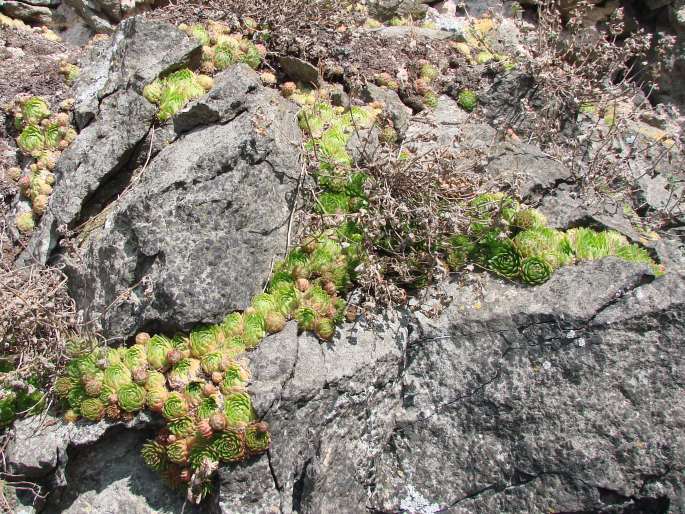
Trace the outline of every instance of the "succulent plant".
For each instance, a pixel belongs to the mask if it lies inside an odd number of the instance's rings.
[[[189,453],[189,449],[188,444],[185,439],[181,439],[170,444],[166,448],[166,454],[169,461],[178,464],[184,464],[188,463]]]
[[[100,421],[104,417],[105,411],[105,406],[102,401],[96,398],[87,398],[82,401],[80,407],[80,411],[83,417],[88,420],[95,422]]]
[[[147,366],[147,361],[146,352],[144,347],[140,345],[134,345],[124,351],[122,358],[123,363],[129,370],[133,370],[139,368]]]
[[[197,415],[198,419],[203,420],[208,420],[212,414],[216,412],[218,408],[218,405],[215,399],[211,397],[203,399],[199,405],[197,409]]]
[[[21,233],[26,234],[31,232],[35,227],[35,221],[33,213],[29,211],[20,214],[16,217],[15,222],[17,228]]]
[[[206,354],[211,352],[217,348],[217,331],[215,327],[211,326],[206,326],[193,330],[190,334],[190,340],[189,344],[191,355],[196,358],[201,358]]]
[[[274,310],[267,313],[265,317],[265,326],[268,333],[276,333],[282,331],[286,323],[286,319],[284,315],[280,312]]]
[[[244,328],[243,337],[248,348],[256,347],[266,334],[265,320],[263,315],[257,312],[250,312],[246,311],[244,315]]]
[[[182,438],[188,437],[195,434],[196,430],[195,424],[192,418],[187,416],[185,416],[178,419],[170,421],[168,424],[168,429],[171,433],[177,437]]]
[[[167,355],[173,347],[171,340],[162,335],[155,335],[147,341],[146,350],[146,357],[147,361],[152,368],[156,370],[160,370],[164,369],[168,366]]]
[[[319,338],[323,340],[328,341],[332,338],[335,333],[335,325],[332,319],[323,317],[320,317],[315,322],[315,330],[316,334]]]
[[[246,450],[244,436],[242,432],[235,430],[228,430],[216,435],[211,445],[213,454],[221,461],[226,462],[235,462],[244,459],[246,455]]]
[[[117,391],[118,402],[121,409],[127,412],[136,412],[142,409],[145,404],[146,396],[146,391],[144,388],[133,383],[129,383],[121,386]]]
[[[224,412],[229,426],[245,426],[253,417],[253,413],[252,404],[249,395],[246,393],[234,393],[227,396],[224,400]]]
[[[299,327],[303,330],[311,331],[315,327],[316,317],[317,317],[316,313],[312,308],[308,307],[300,307],[296,312],[294,316],[298,323]]]
[[[252,454],[259,454],[268,450],[270,445],[271,439],[268,429],[268,425],[264,422],[254,422],[249,424],[245,430],[245,441],[248,451]]]
[[[208,31],[201,25],[197,24],[190,27],[189,34],[197,40],[203,45],[210,45],[210,37]]]
[[[151,370],[153,371],[148,371],[148,375],[146,383],[145,388],[149,390],[160,388],[165,388],[166,384],[166,378],[164,374],[157,371]]]
[[[465,110],[469,112],[473,111],[477,107],[478,98],[475,92],[467,89],[460,92],[458,96],[458,104]]]
[[[107,367],[104,371],[104,384],[112,389],[116,392],[123,386],[132,383],[132,378],[130,370],[122,364],[114,364]]]
[[[45,138],[44,133],[40,126],[32,124],[28,124],[17,138],[17,143],[20,149],[25,153],[30,155],[34,152],[42,150],[45,144]]]
[[[517,211],[514,215],[512,221],[512,226],[525,230],[543,228],[547,226],[547,220],[545,216],[536,209],[529,208]]]
[[[145,401],[146,404],[149,409],[154,412],[162,412],[165,403],[168,398],[170,393],[164,388],[156,388],[148,389],[146,394]]]
[[[203,461],[207,459],[211,461],[218,461],[219,459],[215,453],[214,448],[210,441],[203,445],[202,443],[194,445],[190,452],[189,461],[190,467],[195,470],[199,469]]]
[[[433,65],[429,63],[422,64],[420,71],[420,77],[428,82],[432,82],[436,78],[437,78],[439,74],[439,70]]]
[[[168,464],[168,460],[165,447],[161,444],[154,440],[150,440],[143,444],[141,451],[141,455],[146,465],[154,471],[163,471]]]
[[[163,406],[162,413],[165,418],[169,420],[175,420],[183,417],[188,414],[188,405],[183,395],[177,392],[171,392],[168,396]]]
[[[538,285],[544,283],[550,278],[552,271],[551,266],[542,258],[533,256],[525,259],[521,262],[520,273],[521,279],[526,283],[532,285]]]
[[[21,105],[21,118],[23,123],[27,125],[40,123],[41,120],[50,116],[50,108],[47,102],[43,99],[39,97],[30,97]]]
[[[243,319],[241,313],[235,312],[226,316],[222,322],[221,327],[227,340],[234,336],[242,335],[243,329]]]
[[[182,389],[189,383],[197,379],[201,369],[201,365],[199,360],[191,358],[187,358],[182,360],[175,365],[168,374],[167,378],[169,385],[172,389]]]
[[[546,260],[549,265],[554,269],[572,262],[573,258],[567,238],[563,232],[545,227],[522,231],[513,238],[514,245],[519,253],[523,257],[531,257],[536,256]]]
[[[66,399],[68,395],[72,388],[78,383],[71,378],[67,376],[63,376],[56,379],[54,386],[55,393],[62,399]]]
[[[519,275],[520,259],[519,254],[511,243],[502,243],[493,248],[488,264],[491,270],[498,274],[508,278],[514,278]]]

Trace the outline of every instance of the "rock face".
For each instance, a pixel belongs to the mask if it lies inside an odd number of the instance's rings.
[[[170,25],[133,18],[125,21],[108,46],[93,49],[93,58],[101,61],[86,69],[79,89],[77,111],[85,126],[74,144],[59,161],[56,173],[60,179],[51,198],[50,208],[28,247],[33,255],[44,262],[54,254],[60,226],[73,227],[84,224],[78,255],[66,252],[63,256],[73,296],[88,320],[96,321],[106,334],[125,338],[141,328],[172,331],[205,322],[217,322],[228,312],[245,307],[266,281],[275,257],[283,253],[293,193],[297,183],[300,133],[296,121],[296,108],[273,91],[262,87],[257,74],[242,64],[216,76],[213,90],[177,115],[169,124],[153,130],[156,108],[140,95],[145,84],[191,60],[200,47]]]
[[[119,22],[126,16],[142,10],[149,7],[155,3],[155,0],[65,0],[65,3],[72,7],[87,24],[97,32],[103,32],[108,33],[113,31],[115,24]]]
[[[250,389],[257,414],[269,423],[273,438],[271,450],[259,459],[220,469],[216,495],[204,506],[209,512],[232,513],[434,512],[685,512],[685,491],[681,477],[685,464],[685,402],[682,346],[685,288],[682,275],[675,271],[655,279],[646,268],[610,258],[561,269],[547,283],[534,289],[510,284],[486,275],[474,275],[464,283],[448,283],[433,291],[425,311],[441,312],[430,319],[419,312],[390,311],[381,319],[343,326],[332,342],[323,345],[310,335],[298,335],[292,322],[279,334],[266,338],[250,358],[253,375]],[[135,455],[144,437],[140,432],[93,442],[107,427],[73,427],[69,436],[38,439],[35,455],[10,448],[11,468],[26,471],[40,469],[41,481],[56,480],[66,492],[55,505],[71,505],[65,512],[84,512],[86,503],[99,512],[114,512],[112,505],[130,506],[131,512],[174,512],[173,495],[163,500]],[[124,480],[123,465],[131,466],[129,481]]]

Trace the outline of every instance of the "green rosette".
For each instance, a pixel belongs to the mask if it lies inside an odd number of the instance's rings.
[[[62,128],[59,124],[55,123],[47,126],[44,130],[44,144],[46,148],[51,149],[57,149],[59,145],[60,141],[62,137],[61,130]]]
[[[245,441],[248,451],[252,454],[259,454],[268,450],[270,445],[271,439],[267,424],[263,422],[254,422],[249,424],[245,430]]]
[[[114,364],[104,369],[104,375],[103,384],[111,388],[116,392],[123,386],[132,383],[131,371],[127,367],[122,364]]]
[[[528,257],[521,262],[520,273],[521,279],[526,283],[532,285],[538,285],[544,283],[550,278],[552,271],[551,266],[543,259],[539,257]]]
[[[226,340],[228,340],[233,337],[241,335],[243,332],[243,318],[241,314],[237,312],[235,312],[226,316],[223,321],[221,325],[221,329],[223,330]]]
[[[554,269],[570,263],[574,260],[570,250],[569,242],[564,233],[550,228],[538,228],[523,231],[516,235],[513,240],[513,244],[518,252],[523,258],[536,256],[542,258]]]
[[[43,130],[38,126],[30,123],[20,134],[17,139],[17,144],[22,151],[28,154],[34,152],[43,150],[45,143],[45,138]]]
[[[515,227],[524,230],[542,228],[546,227],[547,223],[547,220],[545,216],[537,210],[532,208],[520,210],[514,214],[511,225]]]
[[[197,40],[204,46],[210,46],[210,38],[208,33],[202,25],[196,24],[191,27],[190,30],[191,35]]]
[[[203,356],[201,360],[201,366],[204,372],[209,375],[214,372],[221,371],[224,355],[220,352],[212,352]]]
[[[154,440],[149,440],[141,447],[141,455],[146,465],[153,470],[158,472],[165,470],[168,464],[168,461],[166,453],[166,448],[162,445]]]
[[[83,383],[86,394],[91,397],[98,397],[102,391],[103,385],[103,373],[98,373],[84,378]]]
[[[503,243],[492,249],[491,256],[488,261],[489,269],[500,275],[511,279],[517,277],[519,274],[520,262],[520,256],[514,247],[510,244]]]
[[[215,453],[214,448],[210,442],[205,443],[199,443],[194,446],[193,447],[190,452],[189,461],[190,467],[194,470],[199,469],[205,459],[212,461],[217,461],[219,460]]]
[[[105,355],[106,367],[112,366],[116,364],[122,364],[123,362],[122,358],[125,350],[124,348],[108,348]]]
[[[81,402],[80,407],[80,411],[82,416],[86,419],[93,422],[97,422],[101,420],[104,415],[105,411],[105,406],[102,401],[96,398],[86,398]]]
[[[244,426],[252,420],[254,414],[250,397],[247,393],[234,393],[226,396],[224,403],[224,412],[229,425],[239,427]]]
[[[268,290],[273,294],[277,290],[282,287],[293,286],[294,282],[291,272],[279,271],[274,273],[269,283],[269,287]]]
[[[145,402],[147,407],[152,410],[159,412],[160,408],[162,408],[168,398],[170,393],[164,388],[154,388],[148,390],[146,394]]]
[[[164,388],[166,387],[166,378],[164,374],[156,371],[150,371],[145,385],[145,388],[149,390],[153,389]]]
[[[249,372],[237,362],[231,361],[227,367],[221,387],[227,390],[234,387],[244,387],[249,379]]]
[[[334,298],[333,304],[335,309],[335,313],[333,319],[333,324],[337,325],[341,324],[345,319],[346,314],[347,310],[347,302],[342,298]]]
[[[172,389],[180,389],[184,387],[189,383],[197,379],[201,368],[200,363],[197,359],[183,359],[171,369],[168,375],[168,382]]]
[[[246,456],[246,448],[243,434],[239,431],[235,430],[227,430],[216,436],[215,436],[211,444],[212,451],[219,461],[226,462],[235,462],[243,460]]]
[[[160,121],[165,121],[170,118],[179,110],[184,106],[188,99],[182,88],[175,85],[173,86],[165,86],[163,89],[159,99],[159,110],[157,116]]]
[[[327,313],[331,303],[331,296],[322,288],[320,284],[315,285],[310,287],[305,296],[304,304],[314,310],[317,314],[324,315]]]
[[[247,348],[253,348],[257,346],[266,335],[265,319],[262,315],[256,312],[252,312],[244,314],[244,329],[243,338]]]
[[[21,107],[22,121],[25,123],[36,124],[45,118],[49,117],[51,113],[49,105],[44,99],[35,96],[26,100]]]
[[[251,306],[258,313],[265,317],[267,313],[277,309],[273,298],[271,294],[267,293],[260,293],[253,298]]]
[[[197,406],[201,402],[204,397],[203,392],[203,382],[191,382],[185,387],[184,391],[184,395],[190,406]]]
[[[142,387],[132,383],[121,386],[118,390],[117,394],[119,406],[126,412],[136,412],[142,409],[145,404],[146,396],[146,390]]]
[[[177,392],[171,392],[168,396],[163,406],[162,411],[163,416],[168,420],[175,420],[183,417],[188,414],[188,405],[183,395]]]
[[[110,403],[110,399],[112,395],[116,395],[116,391],[110,387],[106,385],[103,384],[103,385],[100,390],[100,395],[99,393],[98,398],[105,404],[106,404]]]
[[[212,326],[207,326],[196,329],[190,333],[189,340],[189,347],[192,356],[199,359],[205,355],[215,350],[217,346],[217,337],[216,329]]]
[[[301,306],[295,313],[295,317],[301,330],[305,330],[310,331],[314,329],[317,316],[315,311],[311,307]]]
[[[152,368],[156,370],[160,370],[164,369],[168,366],[167,357],[168,352],[173,349],[173,345],[170,339],[162,335],[154,335],[148,342],[146,346],[146,353],[147,361]]]
[[[210,397],[211,398],[204,398],[200,403],[197,409],[197,418],[201,420],[209,419],[213,413],[218,410],[218,405],[215,399]]]
[[[253,69],[257,69],[261,63],[262,58],[259,52],[254,44],[250,43],[246,51],[241,57],[241,61],[249,66]]]
[[[144,347],[140,345],[135,345],[125,350],[123,357],[123,364],[130,370],[134,370],[138,368],[143,368],[147,367],[147,363],[146,352]]]
[[[226,354],[227,357],[231,358],[235,358],[246,350],[247,345],[243,336],[235,336],[226,341],[222,346],[222,352]]]
[[[55,381],[54,388],[55,393],[62,399],[66,399],[68,395],[72,388],[76,386],[78,382],[67,376],[62,376]]]
[[[166,448],[166,453],[168,460],[174,463],[182,465],[188,463],[189,451],[188,446],[185,440],[181,440],[169,444]]]
[[[67,397],[67,401],[70,407],[76,411],[80,411],[80,407],[82,402],[88,398],[82,385],[78,384],[69,391]]]
[[[332,338],[335,333],[335,325],[332,319],[323,317],[317,319],[315,323],[315,332],[318,337],[323,340],[328,341]]]
[[[188,437],[194,435],[196,431],[196,427],[193,419],[185,415],[184,417],[168,422],[168,430],[174,435],[178,437],[183,438]]]

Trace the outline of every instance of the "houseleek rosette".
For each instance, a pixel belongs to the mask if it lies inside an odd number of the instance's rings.
[[[235,312],[226,316],[222,322],[221,327],[227,340],[235,336],[240,336],[243,332],[243,319],[240,313]]]
[[[182,439],[183,440],[176,441],[170,444],[166,447],[166,454],[169,460],[170,461],[177,464],[186,464],[188,461],[189,453],[189,449],[188,444],[186,440]]]
[[[204,398],[199,405],[197,409],[197,415],[198,419],[203,420],[208,420],[218,409],[218,405],[214,398]]]
[[[498,245],[492,250],[492,254],[488,261],[488,265],[493,272],[508,278],[514,278],[519,275],[520,260],[520,256],[514,247],[510,244],[503,243],[503,244]]]
[[[139,368],[143,368],[147,366],[147,361],[145,348],[140,345],[134,345],[129,348],[124,352],[123,359],[123,364],[132,371]]]
[[[262,453],[268,450],[270,445],[271,439],[268,429],[268,425],[264,422],[255,422],[248,425],[245,430],[245,441],[247,448],[251,454],[257,454]]]
[[[314,328],[317,316],[315,311],[312,308],[303,306],[298,309],[295,314],[295,318],[297,321],[300,329],[309,331]]]
[[[162,411],[163,416],[168,420],[175,420],[183,417],[188,414],[188,405],[183,395],[177,392],[171,392],[168,396],[163,406]]]
[[[168,430],[174,435],[180,438],[188,437],[195,434],[196,430],[195,424],[192,418],[187,416],[185,416],[178,419],[168,422]]]
[[[166,448],[161,444],[154,440],[150,440],[143,444],[141,451],[141,455],[146,465],[154,471],[162,471],[168,466],[168,459],[166,453]]]
[[[153,389],[164,388],[166,385],[166,378],[164,374],[157,371],[149,371],[148,374],[147,380],[145,384],[145,388],[149,390]]]
[[[168,366],[167,355],[172,349],[173,345],[170,339],[162,335],[155,335],[147,342],[146,353],[147,360],[150,366],[151,367],[156,370],[160,370],[164,369]]]
[[[164,388],[152,388],[147,391],[146,398],[146,404],[148,408],[154,412],[161,412],[168,398],[170,393]]]
[[[273,298],[271,294],[267,293],[260,293],[253,298],[251,305],[255,312],[261,314],[264,318],[268,312],[275,311],[276,306]]]
[[[228,394],[224,402],[224,411],[227,421],[230,426],[245,426],[253,417],[253,410],[250,397],[246,392]]]
[[[550,277],[552,272],[552,268],[547,262],[547,261],[539,257],[528,257],[521,262],[520,273],[521,279],[526,283],[532,285],[538,285],[547,281]]]
[[[43,99],[39,97],[30,97],[21,105],[21,112],[22,122],[28,124],[36,124],[45,118],[49,117],[51,113],[48,103]]]
[[[204,460],[217,461],[219,460],[215,453],[214,446],[209,442],[204,442],[194,445],[190,452],[189,461],[190,467],[195,470],[199,469]]]
[[[201,366],[204,372],[209,375],[214,372],[221,371],[224,358],[224,354],[220,352],[211,352],[203,356],[201,360]]]
[[[513,238],[514,245],[519,253],[523,257],[538,257],[543,259],[554,269],[572,262],[573,258],[570,252],[570,246],[565,234],[558,230],[547,228],[539,228],[522,231]]]
[[[123,386],[131,383],[132,379],[130,370],[122,364],[114,364],[104,369],[104,376],[103,383],[115,391],[117,391]]]
[[[286,319],[284,315],[280,312],[274,310],[266,313],[265,320],[265,327],[268,333],[276,333],[282,331],[286,323]]]
[[[315,332],[318,337],[323,340],[327,341],[331,340],[335,332],[335,324],[332,319],[323,317],[316,319],[315,326]]]
[[[30,124],[21,132],[17,139],[17,144],[22,151],[28,154],[42,150],[45,144],[45,138],[43,130],[37,125]]]
[[[121,409],[127,412],[136,412],[142,409],[145,404],[146,396],[146,391],[142,386],[131,383],[122,386],[118,389],[117,394],[118,402]]]
[[[192,381],[196,380],[201,369],[200,360],[190,358],[188,359],[184,359],[174,366],[168,374],[168,383],[172,389],[180,389],[184,387]]]
[[[54,390],[57,395],[61,398],[65,399],[68,395],[71,390],[79,383],[68,376],[63,376],[56,379],[54,386]]]
[[[190,407],[195,407],[200,404],[203,398],[203,382],[190,382],[184,389],[183,393]]]
[[[105,406],[102,401],[96,398],[87,398],[82,401],[80,405],[80,411],[82,416],[86,419],[90,421],[96,422],[100,421],[103,417],[105,413]]]
[[[207,326],[195,330],[190,333],[189,342],[189,346],[192,356],[196,358],[201,358],[206,354],[216,349],[217,345],[217,332],[214,326]]]
[[[266,334],[265,320],[263,316],[257,312],[254,312],[248,309],[250,312],[246,311],[244,315],[244,329],[243,338],[247,348],[252,348],[256,347]]]
[[[241,431],[235,430],[227,430],[215,436],[211,444],[212,452],[220,461],[227,462],[236,462],[242,460],[246,457],[246,450],[244,436]]]
[[[525,230],[531,229],[542,228],[546,227],[547,223],[547,220],[545,216],[537,210],[532,208],[519,210],[513,217],[512,222],[512,226]]]

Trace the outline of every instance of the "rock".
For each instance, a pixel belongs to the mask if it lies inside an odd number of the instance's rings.
[[[381,20],[389,20],[395,17],[401,17],[410,16],[415,19],[422,18],[426,11],[429,1],[419,0],[370,0],[367,4],[370,14],[375,18]]]
[[[520,198],[529,203],[535,203],[552,190],[563,183],[571,181],[572,173],[570,169],[542,152],[539,148],[526,144],[517,144],[508,142],[494,144],[489,150],[487,158],[486,173],[490,178],[489,188],[486,184],[486,189],[501,189],[501,184],[512,183]]]
[[[464,17],[457,17],[453,15],[442,13],[431,7],[429,7],[425,17],[425,21],[431,24],[433,28],[444,31],[452,32],[463,36],[469,25],[468,19]]]
[[[167,23],[146,20],[141,17],[134,17],[123,21],[110,40],[98,43],[92,47],[81,65],[82,71],[75,85],[75,117],[79,127],[83,127],[97,114],[99,105],[102,99],[121,89],[130,89],[141,95],[144,86],[161,76],[186,66],[199,57],[201,52],[201,45],[173,26]]]
[[[404,105],[395,91],[386,88],[382,88],[372,84],[367,84],[361,92],[361,99],[368,103],[376,101],[383,103],[386,111],[390,116],[394,127],[401,139],[406,132],[411,114],[411,109]]]
[[[358,29],[362,32],[376,33],[379,38],[398,39],[405,39],[408,41],[412,40],[437,41],[453,39],[457,40],[462,39],[461,35],[450,31],[419,27],[397,26],[385,26],[375,29]]]
[[[124,17],[143,10],[154,4],[156,0],[65,0],[66,3],[75,10],[88,25],[97,32],[109,33],[113,31],[117,23],[121,21]]]
[[[4,0],[0,5],[0,11],[10,17],[30,23],[41,25],[51,25],[52,21],[52,11],[48,6],[42,5],[34,5],[20,1],[10,0]]]
[[[490,276],[440,287],[450,303],[437,319],[392,312],[372,326],[367,321],[341,329],[332,343],[322,345],[309,335],[294,336],[294,323],[281,334],[267,338],[251,357],[257,414],[269,423],[274,440],[268,456],[242,465],[240,469],[222,468],[220,482],[232,492],[223,498],[218,512],[233,513],[241,498],[249,498],[248,512],[276,511],[274,488],[281,493],[280,512],[355,512],[369,509],[379,512],[434,512],[450,508],[456,512],[522,512],[596,510],[643,505],[661,512],[669,502],[674,512],[682,512],[684,492],[678,474],[683,465],[683,386],[680,380],[682,361],[678,334],[682,331],[685,285],[676,273],[655,280],[645,267],[610,258],[560,269],[545,285],[534,288],[508,284]],[[255,486],[244,485],[245,466],[262,475]],[[251,494],[264,494],[263,504]],[[274,483],[271,487],[265,460]]]
[[[320,80],[318,69],[312,65],[305,61],[296,57],[288,56],[282,56],[278,58],[280,64],[287,76],[296,82],[302,82],[306,84],[318,85]]]
[[[669,11],[669,18],[671,25],[674,31],[681,36],[685,35],[685,0],[676,0],[670,8]]]
[[[300,132],[297,126],[295,107],[275,92],[260,85],[257,74],[245,66],[237,65],[215,77],[217,89],[178,114],[177,128],[192,131],[181,134],[152,158],[139,180],[104,216],[101,228],[84,244],[79,258],[65,257],[72,295],[89,320],[97,320],[105,334],[125,338],[138,330],[173,332],[180,329],[187,330],[202,322],[219,322],[228,312],[245,308],[267,279],[274,259],[283,252],[293,193],[297,184]]]

